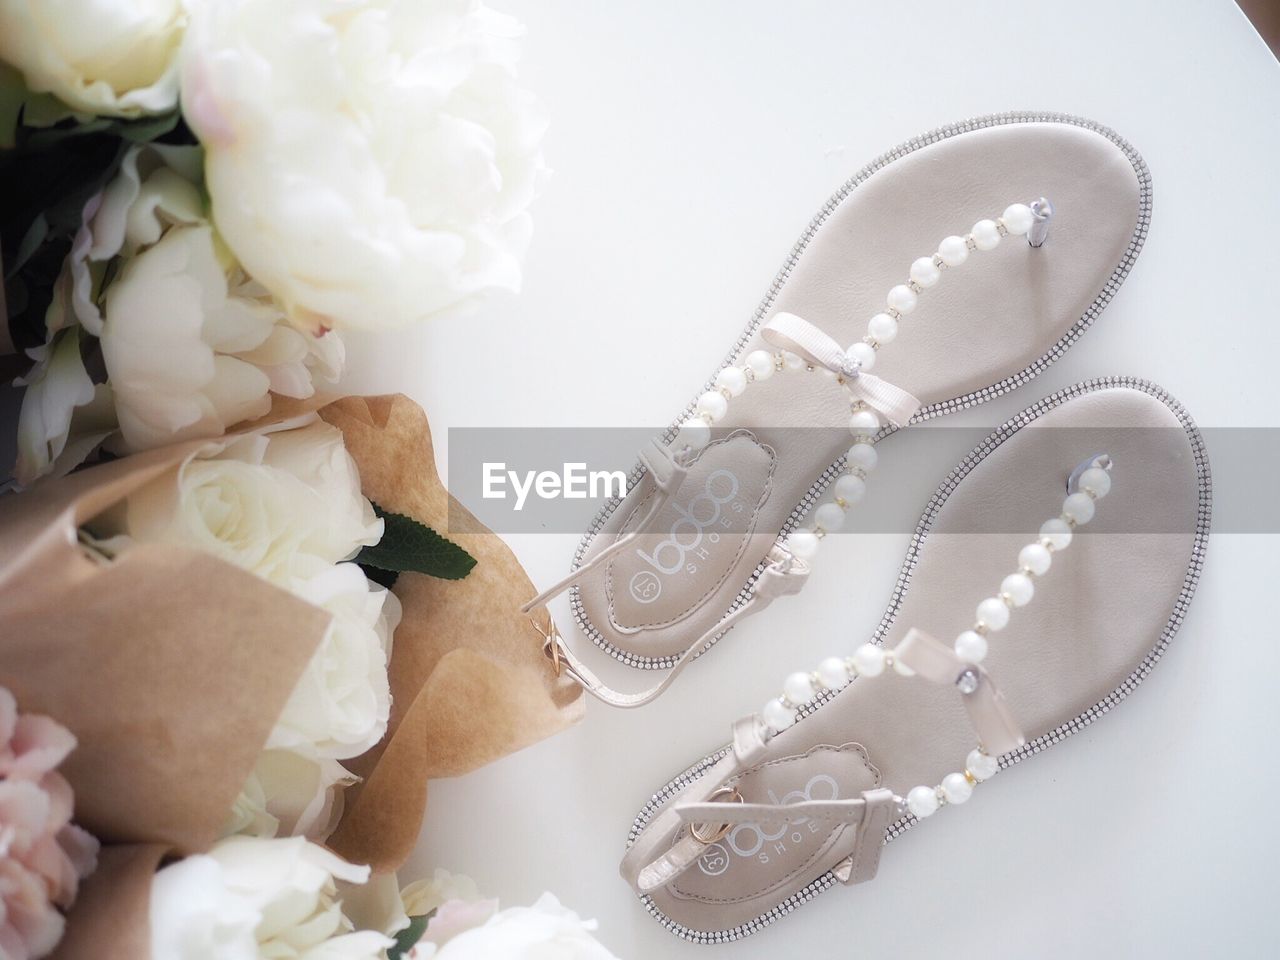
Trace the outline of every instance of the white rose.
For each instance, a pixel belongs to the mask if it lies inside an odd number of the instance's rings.
[[[336,895],[336,880],[359,884],[367,881],[370,868],[348,864],[328,851],[301,838],[279,839],[234,838],[220,842],[206,855],[193,856],[161,869],[153,880],[151,894],[151,956],[168,960],[257,960],[261,958],[295,958],[299,960],[379,960],[393,941],[376,931],[352,932]]]
[[[224,836],[238,834],[266,838],[281,836],[302,836],[318,842],[326,840],[336,828],[343,811],[343,790],[360,780],[335,760],[321,758],[312,750],[269,749],[260,754],[253,771],[235,802],[222,832]]]
[[[0,0],[0,57],[19,69],[31,91],[52,93],[74,110],[85,113],[127,117],[166,112],[176,106],[178,93],[178,55],[186,19],[183,0]]]
[[[553,895],[546,893],[531,907],[510,908],[499,912],[482,925],[456,934],[439,946],[426,942],[418,944],[411,953],[413,960],[532,960],[553,956],[558,960],[617,960],[612,954],[590,934],[596,929],[596,921],[583,921],[572,911],[562,906]]]
[[[318,756],[335,760],[359,756],[381,740],[386,731],[391,701],[387,671],[392,634],[400,618],[400,605],[392,593],[368,581],[358,565],[346,563],[331,567],[308,581],[296,584],[293,592],[333,614],[333,623],[296,686],[267,742],[267,748],[314,750]]]
[[[295,567],[296,575],[306,577],[315,572],[315,566],[304,563],[310,556],[328,564],[352,559],[362,546],[376,544],[383,534],[383,521],[375,516],[372,505],[362,494],[358,469],[347,450],[340,430],[316,418],[311,424],[300,428],[270,433],[262,461],[264,465],[284,472],[301,481],[312,494],[307,509],[314,513],[302,544],[303,553]]]
[[[164,475],[132,492],[122,505],[94,520],[89,529],[97,536],[109,539],[108,552],[118,552],[135,542],[178,544],[207,552],[289,589],[298,579],[313,576],[327,566],[353,557],[362,546],[378,542],[384,526],[360,491],[358,471],[343,445],[341,432],[317,418],[304,427],[272,433],[254,433],[231,439],[211,456],[190,458],[174,472]]]
[[[353,0],[343,3],[302,0],[229,0],[193,8],[183,67],[183,113],[206,148],[206,178],[217,228],[248,272],[264,284],[303,329],[393,327],[432,316],[491,288],[518,290],[530,223],[526,210],[543,171],[538,145],[545,125],[539,107],[513,78],[519,24],[471,0]]]

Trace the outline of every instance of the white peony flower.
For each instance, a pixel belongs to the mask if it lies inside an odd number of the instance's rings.
[[[79,113],[128,117],[167,112],[176,106],[178,94],[178,54],[187,17],[182,0],[0,0],[0,56],[22,72],[27,85],[33,92],[50,92]]]
[[[30,352],[37,363],[26,377],[14,382],[27,387],[19,415],[17,440],[18,450],[15,474],[20,483],[25,484],[50,471],[67,449],[75,408],[93,403],[98,393],[85,367],[81,354],[79,329],[73,328],[58,333],[46,344]],[[103,439],[104,434],[97,434],[90,447]],[[79,444],[73,443],[71,453],[79,454]]]
[[[413,881],[402,889],[401,897],[407,916],[427,916],[448,901],[477,901],[481,899],[477,885],[473,879],[463,874],[454,874],[441,868],[435,868],[432,878]]]
[[[302,836],[318,842],[326,840],[336,828],[343,811],[343,790],[360,780],[335,760],[317,757],[314,750],[267,749],[259,757],[253,771],[234,804],[222,832],[225,837],[237,834],[266,838],[281,836]]]
[[[51,342],[30,353],[38,363],[27,381],[47,384],[32,397],[18,478],[25,485],[43,474],[74,468],[107,436],[114,452],[129,453],[188,438],[218,436],[234,424],[266,413],[272,393],[299,399],[313,396],[316,382],[335,383],[343,370],[344,347],[336,335],[313,337],[292,327],[261,285],[249,279],[237,265],[227,266],[227,254],[204,218],[199,148],[150,145],[130,149],[115,179],[85,206],[84,221],[58,278],[46,320]],[[59,377],[50,379],[46,371],[61,342],[76,325],[99,339],[109,383],[86,392],[87,375],[73,382],[68,371],[69,351]],[[122,264],[116,277],[105,278],[112,260]]]
[[[240,837],[221,841],[206,855],[191,856],[157,872],[151,891],[151,956],[168,960],[286,960],[379,960],[394,942],[377,931],[353,932],[337,898],[335,881],[365,883],[370,868],[349,864],[328,851],[301,838],[266,840]]]
[[[176,228],[136,258],[129,261],[107,290],[101,343],[126,451],[141,450],[180,440],[220,435],[232,424],[262,416],[270,410],[270,380],[258,367],[235,356],[258,348],[270,337],[278,317],[270,305],[228,294],[226,275],[216,256],[212,231],[208,226]]]
[[[496,913],[482,925],[457,933],[440,944],[420,942],[409,955],[414,960],[534,960],[552,956],[559,960],[616,960],[613,954],[592,936],[596,922],[581,920],[576,913],[562,906],[552,894],[546,893],[531,907],[510,908]]]
[[[113,389],[125,453],[188,438],[220,435],[233,424],[265,414],[270,407],[270,392],[301,399],[314,395],[313,378],[334,383],[341,371],[344,347],[336,337],[311,337],[292,328],[262,287],[246,278],[227,258],[203,215],[203,199],[198,188],[199,151],[191,148],[144,147],[130,151],[87,228],[92,240],[82,259],[70,256],[62,283],[69,296],[55,301],[49,326],[63,322],[64,303],[87,330],[100,337],[109,381]],[[120,255],[126,264],[107,288],[103,318],[89,299],[91,266]]]
[[[228,0],[194,7],[183,58],[183,113],[207,149],[205,171],[216,226],[244,267],[281,301],[294,323],[305,329],[394,327],[445,311],[488,289],[518,290],[530,223],[526,210],[544,170],[538,146],[545,124],[537,104],[514,80],[518,23],[471,0]]]
[[[384,525],[360,490],[358,471],[344,447],[341,432],[317,418],[306,426],[272,433],[253,433],[232,439],[211,456],[191,458],[174,473],[166,474],[132,492],[121,506],[95,520],[89,527],[96,536],[110,538],[108,550],[116,553],[135,542],[172,543],[208,552],[288,589],[330,565],[353,557],[361,547],[378,542]]]
[[[389,591],[368,581],[358,565],[346,563],[333,566],[310,580],[296,585],[293,592],[333,614],[331,628],[296,686],[268,740],[266,747],[313,751],[322,758],[343,759],[359,756],[381,740],[386,731],[391,701],[387,670],[392,634],[400,619],[400,603]]]

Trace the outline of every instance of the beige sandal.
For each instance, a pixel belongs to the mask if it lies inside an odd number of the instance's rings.
[[[734,726],[733,742],[662,786],[635,820],[622,870],[653,916],[679,937],[699,942],[720,942],[744,937],[838,883],[857,884],[875,876],[882,846],[941,808],[966,802],[978,784],[1069,736],[1111,709],[1146,678],[1181,624],[1199,578],[1210,521],[1211,481],[1203,441],[1188,415],[1161,389],[1138,379],[1110,378],[1077,385],[1043,400],[1006,423],[963,460],[937,491],[911,543],[897,589],[871,643],[786,679],[781,696]]]
[[[1000,395],[1030,380],[1069,348],[1111,300],[1142,247],[1151,215],[1150,176],[1136,151],[1113,132],[1088,121],[1057,115],[1013,114],[975,119],[927,134],[888,153],[849,180],[813,219],[722,368],[672,428],[644,451],[628,496],[605,506],[583,541],[569,575],[526,606],[530,609],[572,586],[574,615],[587,637],[630,666],[670,671],[660,683],[634,694],[609,689],[556,637],[548,651],[595,696],[616,706],[638,706],[655,698],[688,662],[703,653],[738,620],[801,588],[822,534],[837,527],[862,496],[882,439],[900,426],[944,415]]]

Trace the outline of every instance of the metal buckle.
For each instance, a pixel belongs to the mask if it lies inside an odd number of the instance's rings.
[[[710,832],[701,829],[709,825],[703,824],[693,824],[690,828],[690,834],[697,841],[705,846],[715,843],[725,837],[731,829],[731,824],[723,823]],[[736,787],[720,787],[709,797],[708,802],[719,802],[723,799],[727,802],[743,803],[743,798]]]
[[[555,677],[561,677],[565,661],[563,641],[554,622],[548,613],[548,626],[545,630],[536,620],[531,620],[534,627],[543,638],[542,652],[551,662]]]

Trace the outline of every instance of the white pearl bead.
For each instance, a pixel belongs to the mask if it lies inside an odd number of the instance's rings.
[[[1034,220],[1033,214],[1028,204],[1016,203],[1006,207],[1001,217],[1007,231],[1012,235],[1022,235],[1027,233]]]
[[[807,365],[804,359],[798,355],[787,351],[782,351],[784,371],[793,372],[797,372],[803,370]]]
[[[857,648],[852,657],[854,666],[859,676],[872,677],[879,676],[883,672],[885,665],[885,654],[883,649],[876,645],[868,643]]]
[[[694,452],[701,450],[711,439],[711,427],[702,418],[693,418],[682,423],[670,447],[676,452],[679,452],[687,447]]]
[[[1003,600],[997,597],[992,597],[984,600],[977,605],[977,619],[991,630],[998,631],[1004,628],[1008,623],[1010,616],[1010,610]]]
[[[938,255],[947,266],[952,267],[957,266],[965,262],[969,254],[967,244],[964,238],[952,235],[946,238],[939,244]]]
[[[1073,493],[1065,498],[1062,509],[1063,515],[1072,519],[1078,524],[1083,524],[1091,520],[1095,512],[1095,502],[1085,493]]]
[[[761,718],[769,729],[775,733],[783,731],[793,725],[796,719],[794,711],[788,707],[779,699],[775,699],[768,702],[761,711]]]
[[[739,368],[730,366],[723,369],[718,373],[715,382],[717,387],[725,389],[734,397],[741,395],[747,387],[747,381],[745,373]]]
[[[984,251],[995,248],[999,243],[1001,238],[996,223],[988,218],[975,223],[971,231],[977,249]]]
[[[822,660],[817,669],[817,674],[822,685],[825,689],[834,691],[842,689],[848,685],[851,679],[846,665],[842,658],[832,657]]]
[[[783,691],[787,700],[797,706],[807,703],[815,697],[815,692],[810,675],[802,672],[796,672],[788,676],[784,682]]]
[[[862,478],[849,474],[842,474],[834,485],[834,495],[850,504],[856,503],[862,500],[866,491],[866,483]]]
[[[985,637],[972,630],[967,630],[960,634],[956,639],[954,646],[955,651],[958,657],[968,663],[977,664],[983,660],[988,652],[988,643]]]
[[[708,391],[700,396],[697,403],[697,409],[711,418],[712,422],[717,422],[723,418],[727,411],[728,403],[725,397],[718,392]]]
[[[915,307],[917,303],[917,295],[907,285],[896,285],[890,289],[887,298],[887,303],[890,308],[896,310],[903,315],[910,313]]]
[[[838,531],[845,521],[845,511],[836,503],[824,503],[815,511],[814,518],[816,525],[828,532]]]
[[[1007,594],[1015,607],[1025,606],[1032,598],[1034,594],[1034,584],[1030,578],[1020,573],[1015,573],[1007,576],[1002,580],[1000,590],[1002,594]]]
[[[868,323],[868,334],[880,344],[887,344],[896,338],[898,330],[898,321],[887,313],[878,313],[872,317]]]
[[[973,788],[966,777],[961,773],[949,773],[943,780],[941,785],[943,793],[948,803],[953,804],[963,804],[971,797]]]
[[[871,443],[858,442],[853,444],[846,453],[846,462],[849,467],[858,467],[867,472],[873,471],[878,462],[878,454]]]
[[[912,262],[909,273],[910,279],[923,288],[932,287],[940,278],[940,270],[931,257],[921,257]]]
[[[872,410],[860,410],[851,414],[849,422],[849,429],[854,436],[874,436],[880,429],[879,417]]]
[[[1100,499],[1106,496],[1111,488],[1111,478],[1107,471],[1096,467],[1092,467],[1083,472],[1079,478],[1078,487],[1079,491],[1092,491],[1095,497]]]
[[[784,546],[799,559],[810,559],[816,554],[820,541],[813,531],[802,529],[793,531],[787,538]]]
[[[978,749],[974,749],[967,755],[965,764],[967,769],[978,781],[987,781],[999,771],[999,763],[997,758],[989,756]]]
[[[1042,575],[1049,570],[1052,560],[1052,556],[1042,544],[1027,544],[1019,553],[1018,558],[1019,566],[1038,576]]]
[[[774,356],[765,350],[756,350],[747,355],[745,362],[752,372],[756,380],[767,380],[775,371]]]
[[[1062,518],[1053,518],[1043,523],[1039,531],[1041,537],[1049,540],[1055,550],[1061,550],[1069,546],[1073,538],[1071,527]]]
[[[911,789],[907,796],[907,804],[910,811],[916,818],[923,819],[938,811],[939,803],[934,787],[918,786]]]
[[[861,370],[868,371],[874,366],[876,359],[876,350],[869,344],[860,341],[851,345],[845,353],[848,358],[860,365]]]

